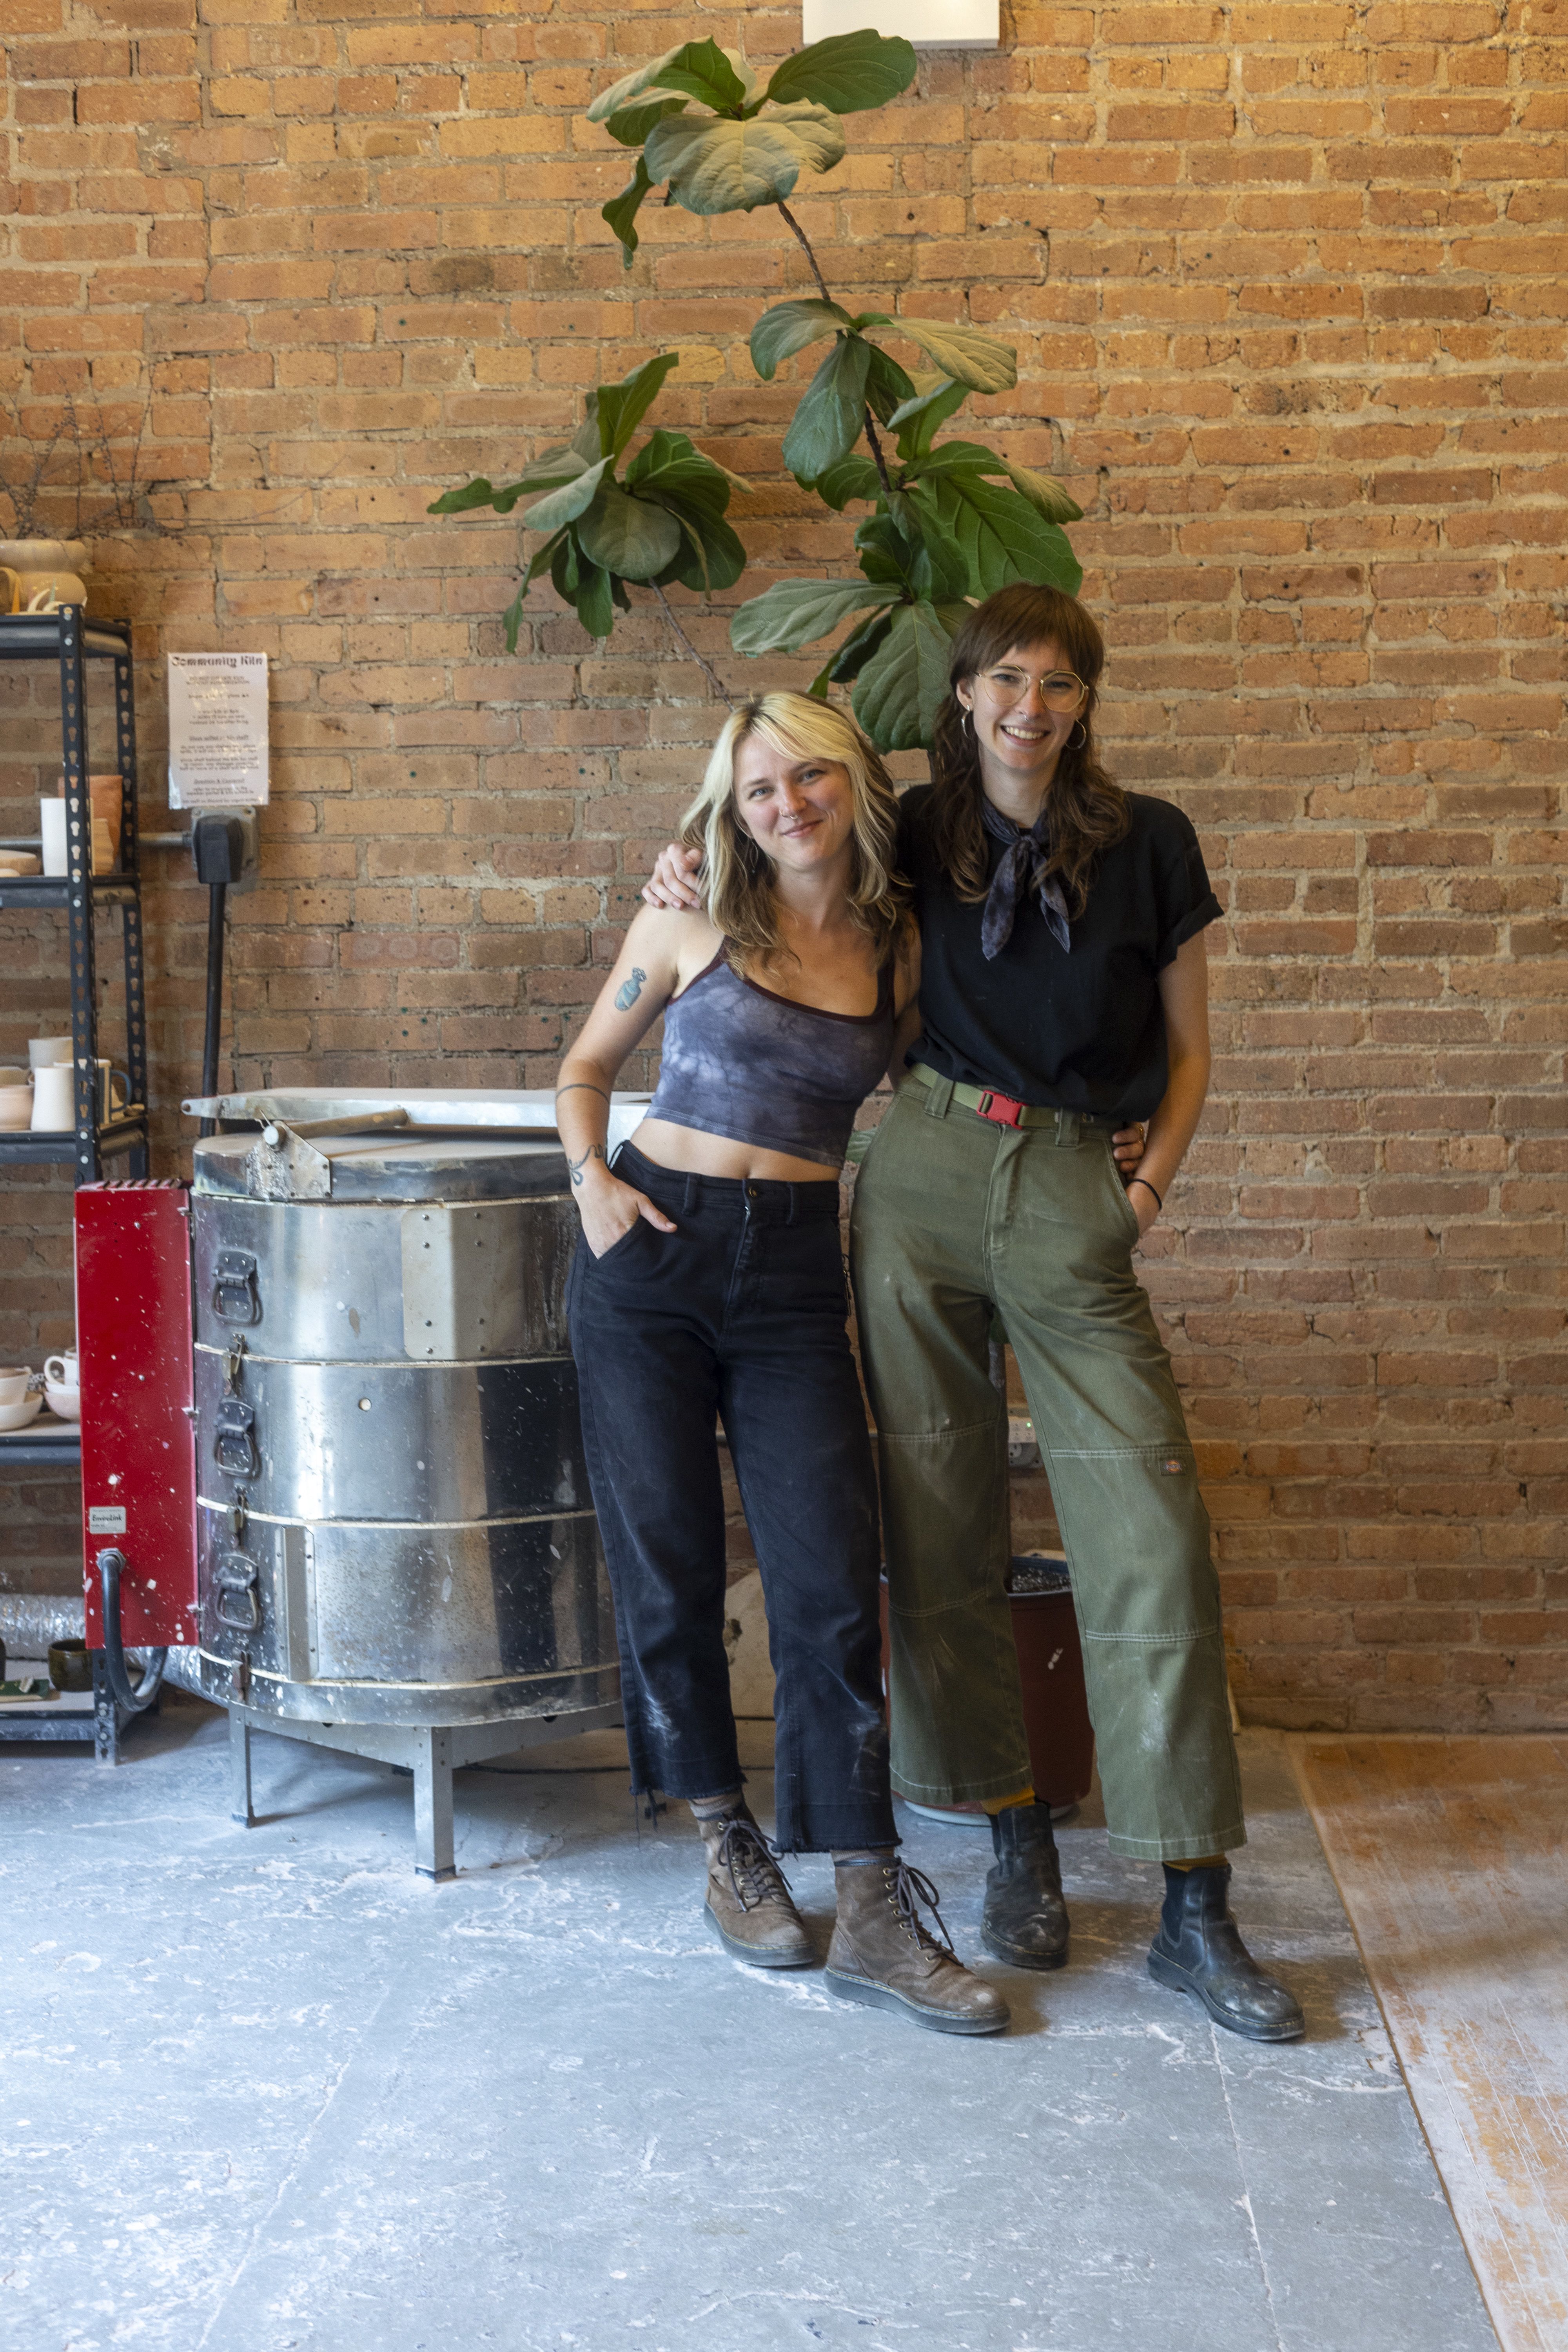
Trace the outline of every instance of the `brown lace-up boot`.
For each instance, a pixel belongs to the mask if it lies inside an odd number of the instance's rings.
[[[697,1822],[709,1863],[705,1913],[715,1934],[732,1956],[757,1967],[784,1969],[814,1965],[817,1955],[790,1895],[788,1882],[743,1801],[736,1809]]]
[[[970,2035],[997,2033],[1007,2027],[1011,2014],[1000,1992],[964,1968],[953,1953],[937,1907],[937,1890],[922,1874],[889,1853],[887,1858],[836,1864],[837,1915],[827,1961],[826,1981],[840,1999],[896,2010],[927,2030]],[[941,1933],[940,1940],[922,1925],[918,1911],[922,1905],[930,1910]]]

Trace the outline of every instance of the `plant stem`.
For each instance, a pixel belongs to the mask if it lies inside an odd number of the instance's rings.
[[[781,215],[802,247],[823,300],[831,303],[833,299],[805,231],[782,200],[776,205]],[[893,487],[870,409],[867,407],[864,412],[865,432],[884,492],[891,498]]]
[[[893,492],[893,485],[890,479],[884,455],[868,406],[864,413],[864,429],[884,491],[890,498]]]
[[[719,697],[733,710],[735,704],[717,673],[688,635],[679,620],[663,590],[657,582],[650,583],[674,633],[703,671]]]
[[[802,227],[785,205],[781,201],[776,205],[782,217],[802,246],[822,298],[826,303],[833,300],[810,244]]]

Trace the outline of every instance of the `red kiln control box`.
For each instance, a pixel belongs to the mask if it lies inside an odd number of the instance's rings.
[[[177,1181],[138,1181],[83,1185],[74,1196],[78,1346],[82,1410],[81,1442],[86,1639],[90,1649],[101,1648],[104,1637],[98,1554],[109,1546],[122,1553],[121,1617],[124,1643],[138,1649],[193,1643],[198,1639],[192,1275],[188,1192]]]

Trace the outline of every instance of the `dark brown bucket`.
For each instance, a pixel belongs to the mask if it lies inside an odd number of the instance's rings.
[[[1026,1727],[1037,1796],[1058,1812],[1078,1804],[1089,1794],[1093,1777],[1094,1739],[1089,1714],[1081,1649],[1066,1559],[1060,1554],[1014,1555],[1008,1575],[1014,1637],[1019,1663]],[[921,1806],[921,1812],[957,1821],[984,1812],[978,1804],[949,1808]],[[883,1674],[886,1687],[889,1653],[886,1579],[881,1597]]]

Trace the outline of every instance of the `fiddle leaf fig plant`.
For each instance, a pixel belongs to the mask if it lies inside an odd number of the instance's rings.
[[[1016,354],[1009,343],[976,327],[875,310],[854,312],[834,299],[808,236],[787,204],[802,176],[828,173],[846,152],[840,117],[886,105],[913,81],[917,59],[910,43],[865,29],[816,43],[782,60],[763,90],[740,52],[707,40],[685,43],[619,80],[593,101],[587,116],[637,157],[630,183],[601,209],[630,268],[638,248],[637,213],[660,185],[666,203],[703,217],[773,205],[804,252],[817,292],[768,308],[750,333],[751,365],[764,383],[797,355],[826,344],[784,435],[783,459],[799,485],[837,512],[868,507],[854,530],[858,579],[780,581],[740,607],[731,625],[731,644],[742,655],[800,651],[843,630],[810,688],[850,687],[856,716],[883,751],[927,746],[945,687],[949,646],[971,603],[1016,580],[1048,583],[1075,593],[1083,576],[1063,527],[1082,515],[1059,481],[973,440],[935,438],[972,394],[999,394],[1016,384]],[[544,454],[501,490],[480,479],[436,501],[430,511],[447,514],[487,504],[506,514],[526,492],[539,494],[521,520],[546,533],[507,616],[509,647],[514,648],[523,596],[544,569],[596,638],[608,635],[631,583],[647,583],[721,696],[727,690],[682,630],[663,590],[673,580],[700,593],[731,586],[745,569],[744,549],[724,518],[733,478],[682,435],[656,430],[617,479],[616,466],[678,358],[668,352],[590,398],[585,424],[569,445]],[[889,346],[920,355],[908,370]]]
[[[535,496],[520,518],[526,527],[547,535],[527,565],[516,596],[504,616],[508,650],[515,652],[524,599],[534,581],[548,570],[558,593],[574,606],[588,634],[601,640],[612,633],[615,609],[631,610],[627,583],[647,583],[659,593],[672,580],[700,593],[732,585],[744,570],[745,550],[724,517],[731,488],[748,486],[698,450],[687,436],[659,428],[643,444],[617,479],[616,468],[679,355],[666,352],[615,383],[590,394],[584,423],[571,441],[537,457],[514,481],[499,488],[481,477],[434,501],[427,511],[444,516],[486,507],[509,515],[524,497]]]

